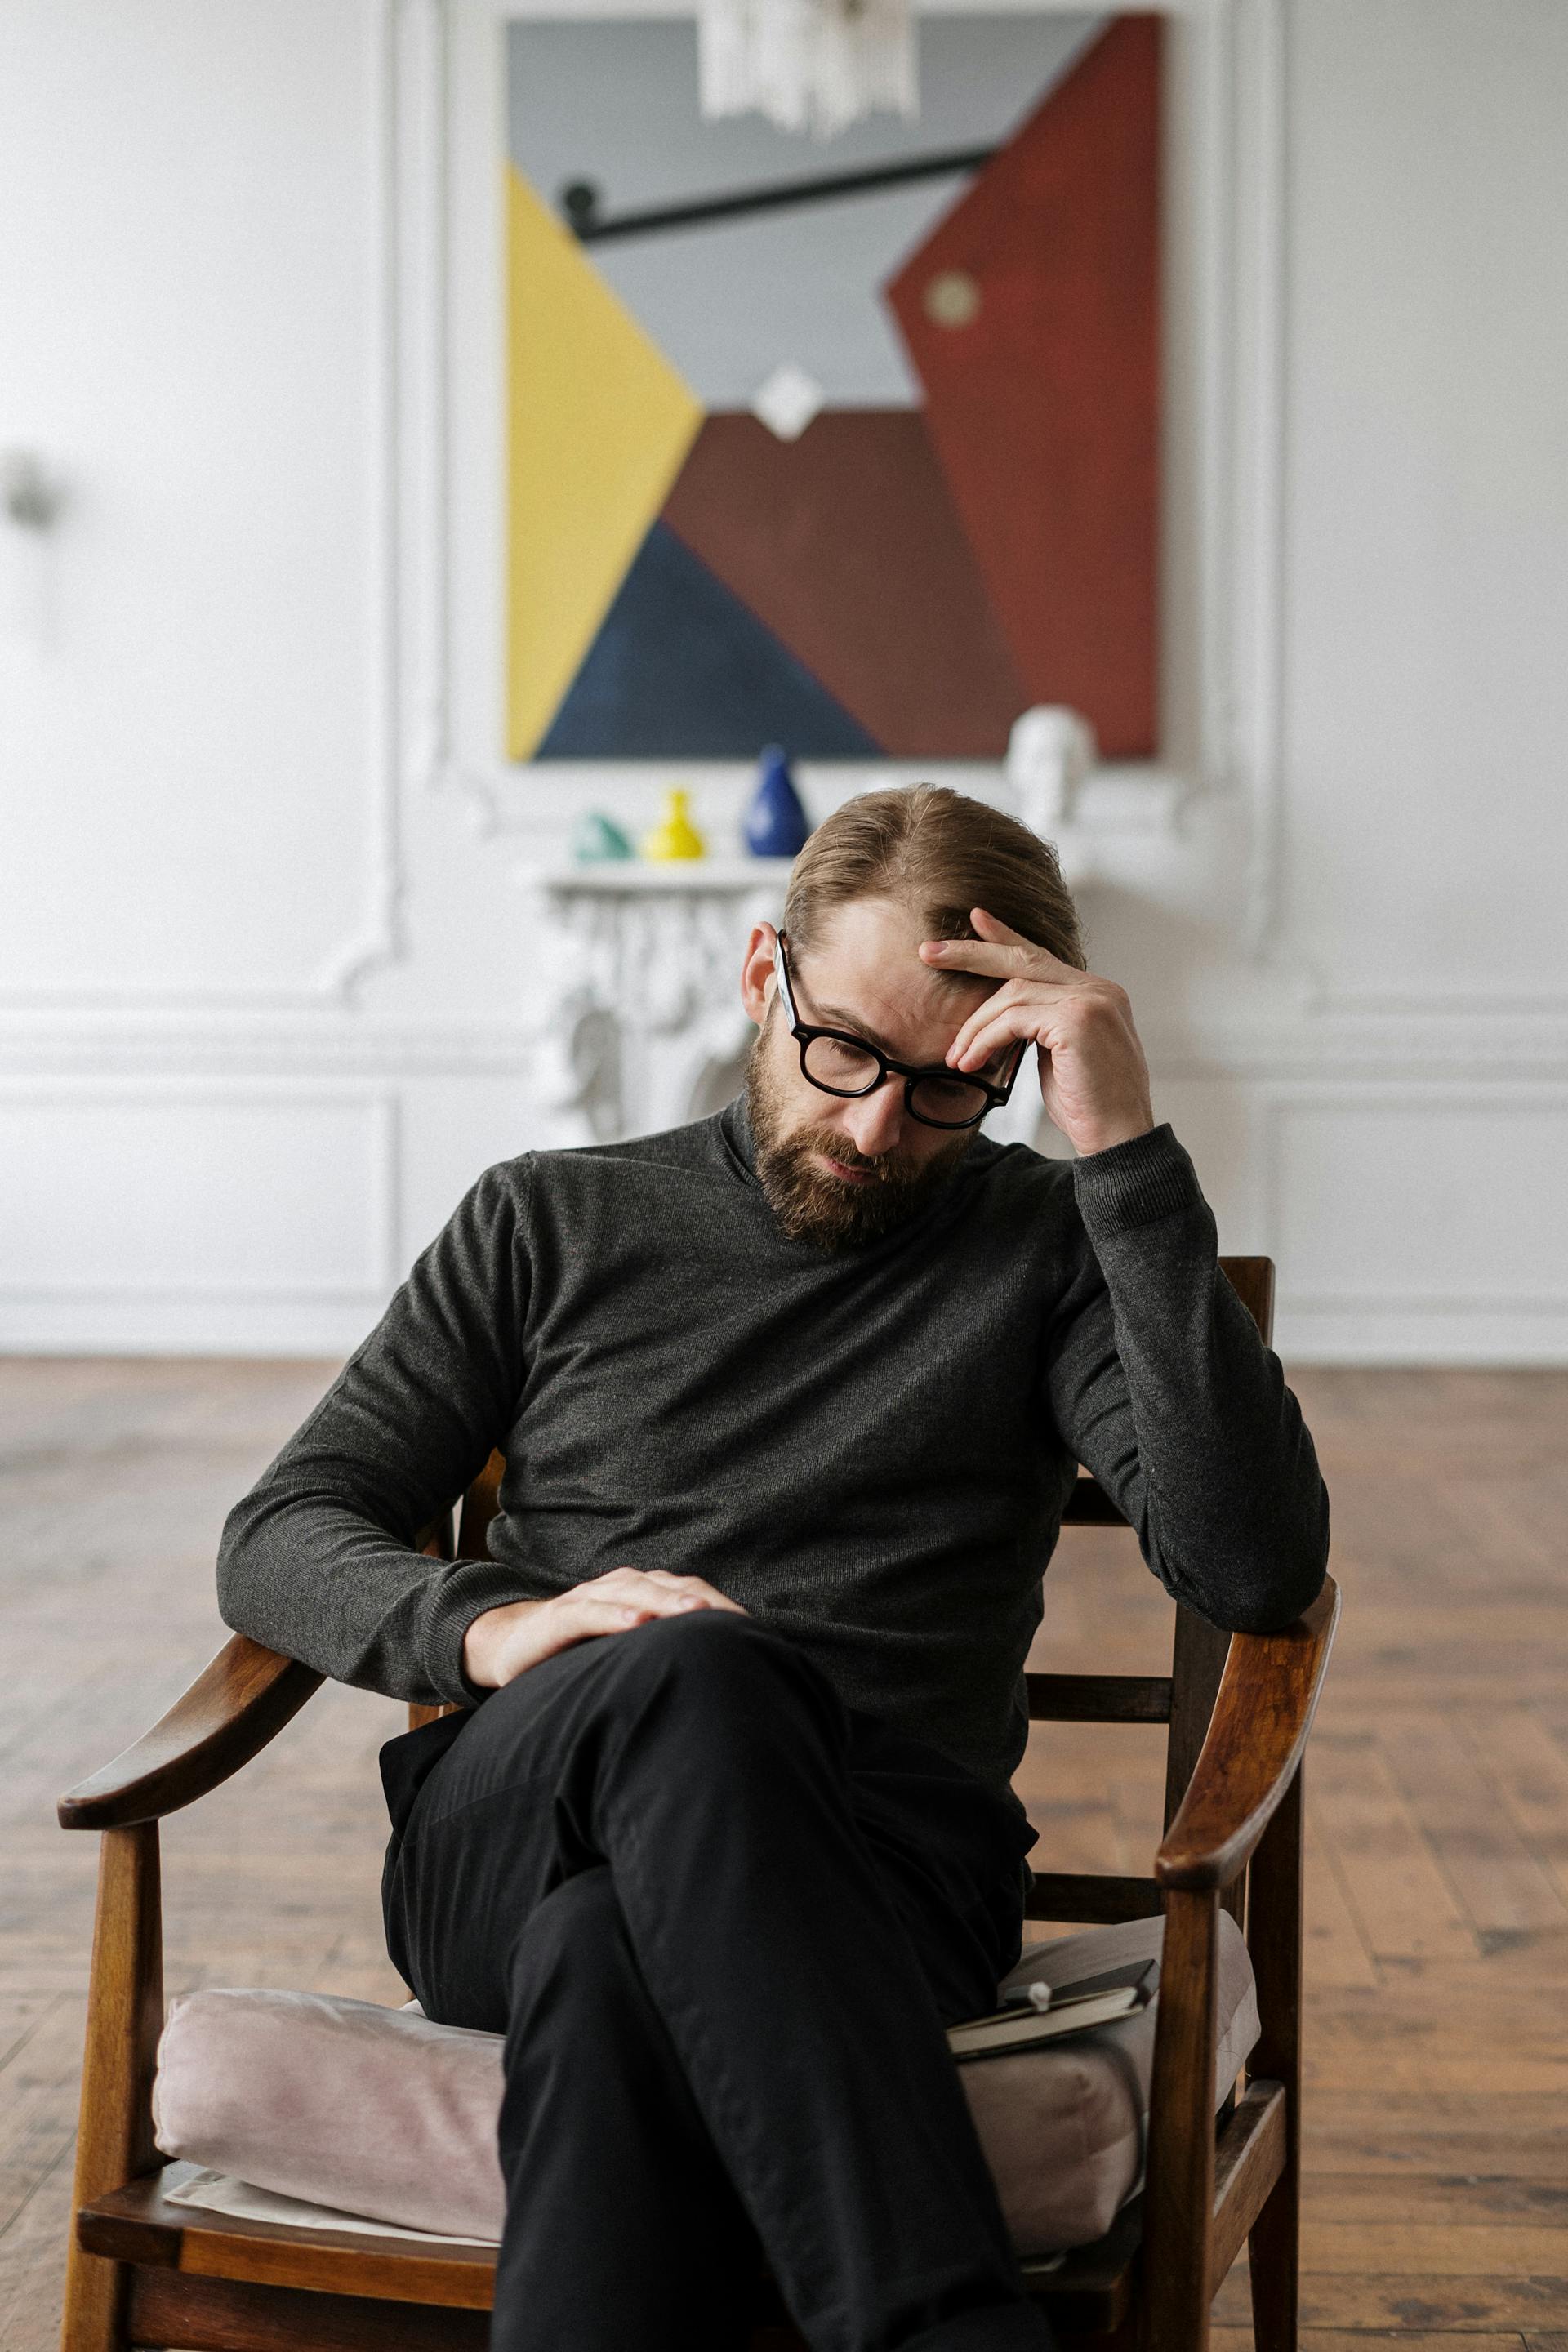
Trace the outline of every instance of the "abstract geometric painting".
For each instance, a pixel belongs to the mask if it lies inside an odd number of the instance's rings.
[[[1160,17],[1152,14],[921,16],[921,119],[871,118],[822,149],[752,118],[701,121],[691,24],[644,19],[512,22],[508,32],[508,754],[513,758],[752,757],[765,740],[816,758],[997,758],[1025,708],[1065,702],[1089,717],[1106,757],[1147,755],[1155,749],[1158,650]]]

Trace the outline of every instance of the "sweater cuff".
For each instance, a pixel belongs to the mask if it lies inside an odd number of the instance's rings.
[[[1099,1241],[1185,1211],[1202,1202],[1203,1196],[1192,1160],[1166,1122],[1136,1138],[1077,1160],[1074,1171],[1077,1202],[1090,1240]]]
[[[492,1694],[471,1681],[462,1664],[464,1640],[469,1624],[486,1611],[528,1596],[519,1591],[517,1571],[491,1560],[457,1560],[437,1579],[426,1612],[423,1644],[426,1676],[443,1701],[472,1709]]]

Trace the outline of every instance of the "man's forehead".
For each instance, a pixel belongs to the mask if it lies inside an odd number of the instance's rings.
[[[832,910],[809,957],[791,961],[811,998],[811,1013],[802,1017],[853,1029],[898,1058],[940,1061],[961,1023],[996,984],[989,981],[932,968],[919,958],[919,944],[929,934],[915,913],[886,900],[851,901]]]

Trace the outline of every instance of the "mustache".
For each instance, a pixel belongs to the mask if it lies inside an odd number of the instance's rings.
[[[886,1182],[905,1180],[917,1172],[918,1165],[912,1156],[894,1150],[873,1157],[864,1154],[854,1143],[829,1129],[816,1129],[791,1138],[782,1149],[793,1159],[804,1160],[814,1152],[822,1152],[847,1169],[866,1171],[879,1181]]]

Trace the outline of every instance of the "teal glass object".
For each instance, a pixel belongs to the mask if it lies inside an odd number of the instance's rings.
[[[760,857],[793,857],[804,845],[813,828],[795,785],[785,751],[777,744],[766,746],[760,756],[758,780],[743,822],[744,837],[750,853]]]
[[[632,859],[635,855],[633,845],[624,831],[608,815],[595,810],[584,815],[574,835],[573,853],[575,862],[586,864]]]

